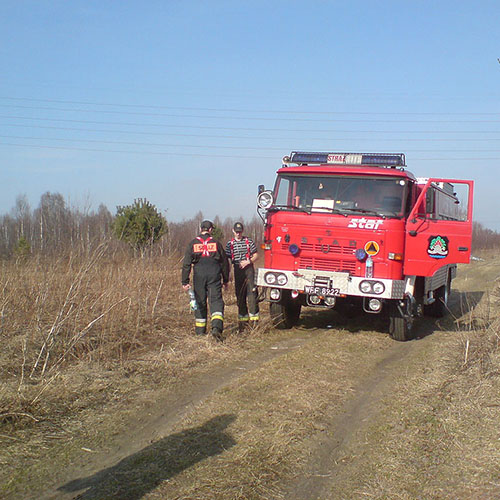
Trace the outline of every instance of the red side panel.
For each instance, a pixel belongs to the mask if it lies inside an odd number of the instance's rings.
[[[431,276],[441,267],[448,264],[463,263],[469,263],[470,258],[472,235],[472,215],[473,181],[430,178],[420,194],[410,214],[406,225],[404,271],[404,275]],[[467,199],[463,200],[464,210],[460,220],[446,220],[446,218],[437,218],[425,211],[427,197],[433,183],[450,183],[464,189],[467,194]]]

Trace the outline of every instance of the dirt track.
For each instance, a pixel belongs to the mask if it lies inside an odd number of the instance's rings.
[[[134,424],[133,435],[121,436],[114,445],[114,449],[108,453],[103,453],[83,466],[78,464],[64,474],[67,482],[59,484],[56,489],[45,493],[40,497],[45,499],[59,498],[73,498],[80,493],[87,492],[81,498],[95,498],[93,490],[100,490],[100,483],[107,480],[107,471],[131,455],[139,452],[151,444],[162,439],[170,433],[177,423],[192,412],[196,412],[200,405],[214,393],[229,385],[237,383],[239,377],[243,374],[260,368],[274,358],[285,354],[291,349],[298,349],[307,342],[308,336],[300,334],[291,336],[265,350],[251,353],[246,360],[219,368],[208,373],[204,373],[189,380],[189,385],[169,394],[167,399],[158,401],[157,409],[159,413],[154,412],[146,417],[138,419]],[[75,479],[83,477],[87,477],[83,479]]]
[[[135,427],[133,437],[126,436],[115,450],[98,457],[83,468],[70,470],[65,483],[59,484],[56,491],[49,492],[41,498],[80,498],[84,499],[101,498],[106,488],[102,485],[110,480],[109,476],[121,468],[128,469],[127,457],[139,452],[154,442],[162,440],[172,432],[178,422],[200,408],[214,393],[238,384],[238,378],[250,372],[273,370],[270,362],[293,351],[308,351],[313,335],[336,335],[334,330],[313,327],[314,332],[302,329],[286,332],[285,338],[265,350],[252,353],[246,361],[214,371],[209,377],[205,374],[192,381],[190,391],[170,394],[168,400],[159,402],[159,407],[167,409],[159,415],[154,414],[141,421],[140,429]],[[383,344],[383,350],[376,350],[376,356],[370,356],[374,367],[368,380],[363,377],[361,371],[359,381],[352,377],[350,383],[354,389],[344,405],[340,414],[318,433],[311,435],[304,444],[308,457],[304,470],[288,484],[283,484],[283,498],[308,499],[327,498],[327,492],[342,473],[341,465],[347,456],[356,454],[356,447],[362,446],[361,435],[368,424],[378,418],[382,401],[390,396],[393,386],[392,382],[404,370],[405,360],[419,346],[415,343],[395,343],[382,334],[371,332],[380,336],[379,342]],[[136,496],[125,496],[122,498],[136,498]],[[315,319],[310,319],[311,324],[315,324]],[[290,373],[292,378],[297,374]]]
[[[263,339],[261,346],[250,351],[244,361],[232,362],[192,377],[174,391],[163,395],[147,413],[137,415],[129,421],[130,432],[114,439],[95,453],[84,453],[63,471],[53,473],[53,487],[43,493],[40,498],[125,498],[228,498],[311,499],[342,498],[493,498],[500,492],[500,483],[492,484],[479,495],[474,483],[468,489],[459,483],[469,472],[447,473],[446,464],[457,460],[457,450],[440,442],[431,417],[443,421],[448,408],[439,402],[455,393],[446,389],[458,358],[462,356],[462,340],[454,321],[482,297],[482,291],[473,284],[468,294],[456,292],[452,295],[452,316],[440,323],[424,320],[419,327],[423,338],[405,343],[394,342],[369,315],[346,324],[342,317],[329,313],[308,313],[298,328]],[[495,455],[491,468],[497,465]]]

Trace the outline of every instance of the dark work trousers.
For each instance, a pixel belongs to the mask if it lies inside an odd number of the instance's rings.
[[[196,334],[202,335],[206,333],[207,321],[207,298],[210,309],[211,315],[211,328],[217,330],[220,334],[223,330],[223,322],[224,304],[222,294],[222,285],[220,271],[215,274],[205,272],[208,271],[200,266],[199,270],[195,268],[193,278],[193,284],[195,296],[198,307],[195,311],[195,330]]]
[[[254,276],[255,272],[252,264],[242,269],[237,265],[233,266],[234,271],[235,287],[238,309],[238,316],[239,322],[256,322],[259,318],[259,308],[257,298],[257,293]]]

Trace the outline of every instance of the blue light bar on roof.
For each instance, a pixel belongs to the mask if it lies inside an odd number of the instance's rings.
[[[392,166],[390,167],[405,166],[405,154],[386,154],[342,153],[308,152],[292,152],[290,156],[285,163],[310,164],[332,164],[355,165]]]

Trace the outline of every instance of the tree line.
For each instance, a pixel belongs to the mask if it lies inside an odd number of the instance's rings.
[[[146,199],[138,199],[126,207],[118,207],[113,215],[103,203],[95,211],[89,207],[71,207],[60,193],[47,192],[42,195],[38,206],[32,209],[25,195],[19,195],[10,213],[0,216],[0,257],[5,258],[24,256],[29,254],[44,255],[61,255],[68,252],[88,253],[105,242],[118,248],[127,246],[132,248],[134,252],[143,255],[147,252],[158,254],[171,254],[175,252],[183,252],[187,244],[198,232],[201,221],[205,218],[201,210],[191,218],[178,222],[170,222]],[[248,221],[241,217],[215,217],[213,221],[216,228],[216,235],[223,243],[232,237],[232,226],[237,219],[245,224],[245,234],[253,239],[260,246],[263,230],[262,221],[256,215]],[[500,247],[500,233],[487,228],[478,222],[473,222],[473,250],[496,248]]]
[[[85,254],[93,251],[97,246],[106,243],[115,248],[131,248],[135,253],[143,255],[147,252],[158,254],[170,254],[174,252],[183,252],[188,243],[199,231],[199,225],[205,217],[201,210],[191,218],[178,222],[168,221],[149,200],[138,198],[129,205],[117,208],[113,215],[103,203],[94,211],[90,206],[78,207],[71,206],[60,193],[45,192],[41,197],[38,206],[33,209],[27,199],[26,195],[19,195],[9,213],[0,216],[0,258],[7,258],[25,256],[29,254],[55,256],[75,252]],[[227,217],[223,219],[217,215],[213,220],[217,230],[216,234],[223,241],[232,237],[232,228],[237,219],[245,224],[245,233],[260,245],[262,237],[262,221],[256,215],[248,221],[241,217]]]

